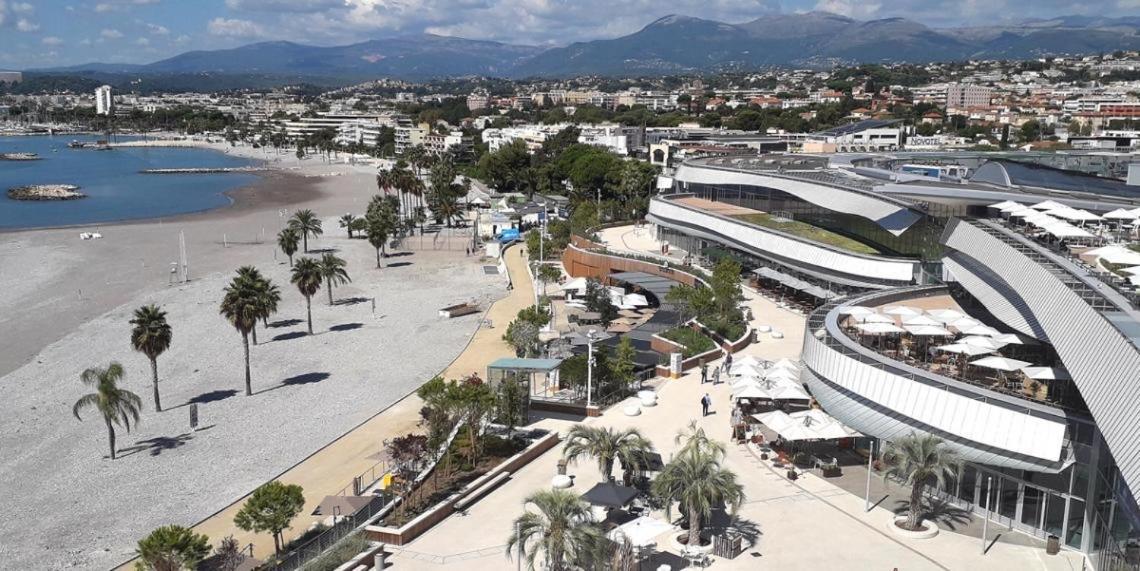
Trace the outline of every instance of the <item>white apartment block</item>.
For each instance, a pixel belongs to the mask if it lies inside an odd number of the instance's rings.
[[[96,113],[100,115],[112,115],[114,111],[114,105],[111,86],[107,85],[99,86],[95,91],[95,101]]]
[[[947,86],[946,95],[946,105],[948,109],[962,110],[977,107],[984,107],[989,106],[993,95],[993,89],[985,86],[969,84],[952,83]]]

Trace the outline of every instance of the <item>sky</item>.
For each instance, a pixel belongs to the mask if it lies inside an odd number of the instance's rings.
[[[983,25],[1073,14],[1103,16],[1140,15],[1140,0],[667,0],[353,0],[0,0],[0,68],[27,69],[94,62],[121,63],[148,63],[191,50],[228,48],[259,41],[286,40],[315,45],[342,45],[365,40],[423,32],[534,45],[564,45],[571,42],[616,37],[636,31],[653,20],[672,13],[737,23],[771,13],[824,10],[860,19],[907,17],[933,27]]]

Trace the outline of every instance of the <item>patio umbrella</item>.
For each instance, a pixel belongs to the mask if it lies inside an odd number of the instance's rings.
[[[852,317],[857,321],[863,323],[876,323],[893,324],[894,320],[892,317],[876,313],[871,314],[866,314]]]
[[[950,326],[960,330],[976,326],[981,324],[981,322],[975,319],[969,317],[966,317],[953,321],[949,323]]]
[[[768,391],[772,400],[810,400],[811,396],[800,386],[796,385],[785,385],[773,388]]]
[[[734,358],[733,365],[749,365],[758,366],[764,364],[761,360],[755,357],[750,355],[746,355],[739,358]]]
[[[625,323],[613,323],[607,328],[607,332],[612,333],[626,333],[630,332],[633,328],[631,324]]]
[[[990,208],[995,208],[1001,210],[1011,209],[1024,206],[1022,204],[1012,201],[1007,200],[998,203],[989,205]]]
[[[861,306],[847,306],[839,308],[839,313],[842,315],[847,315],[855,317],[863,315],[872,314],[876,313],[875,310]]]
[[[830,433],[834,435],[827,438],[840,438],[854,436],[860,436],[860,433],[844,425],[838,420],[819,409],[808,409],[789,414],[792,419],[798,421],[803,422],[806,420],[809,425],[816,425],[818,433],[825,434]]]
[[[981,355],[993,352],[994,351],[981,347],[959,343],[957,344],[952,344],[936,347],[936,350],[944,352],[963,354],[969,356]]]
[[[905,318],[910,317],[922,316],[923,310],[906,306],[894,306],[886,308],[883,312],[884,314],[901,316]]]
[[[957,343],[976,346],[988,349],[992,351],[997,350],[1004,346],[1005,344],[993,338],[978,336],[968,336],[958,340]]]
[[[750,386],[761,386],[763,381],[758,377],[742,377],[732,381],[731,387],[733,391],[741,390]]]
[[[786,358],[781,358],[772,364],[772,368],[778,368],[787,369],[799,372],[799,365],[795,362],[790,359]]]
[[[1036,380],[1071,380],[1071,376],[1066,369],[1062,368],[1048,367],[1023,367],[1021,370],[1028,378]]]
[[[1004,345],[1014,344],[1019,345],[1025,344],[1021,337],[1015,334],[1002,334],[992,337],[994,341],[1002,343]]]
[[[903,333],[905,330],[891,323],[867,323],[857,325],[857,328],[865,334],[874,335],[882,335]]]
[[[581,499],[592,505],[615,508],[619,508],[627,504],[638,495],[638,490],[634,488],[623,486],[610,482],[606,482],[597,484],[581,496]]]
[[[583,276],[578,278],[575,278],[568,281],[560,287],[561,290],[566,291],[574,291],[583,292],[586,290],[587,280]]]
[[[1031,363],[1023,361],[997,356],[990,356],[968,363],[971,365],[1007,372],[1019,370],[1027,366],[1031,365]]]
[[[771,380],[782,379],[798,380],[799,376],[798,372],[782,368],[772,368],[762,374],[762,378]]]
[[[942,323],[946,323],[947,324],[968,317],[963,313],[953,309],[934,309],[927,312],[930,316]]]
[[[623,524],[610,531],[606,537],[616,542],[621,543],[623,539],[629,541],[634,547],[644,547],[653,544],[656,537],[673,529],[673,526],[655,518],[647,516],[642,516]]]
[[[905,326],[906,331],[915,336],[952,336],[955,334],[940,326],[934,325],[919,325],[915,326]]]
[[[929,316],[923,315],[915,315],[917,316],[906,317],[902,320],[904,325],[921,326],[942,326],[941,322]]]
[[[354,514],[369,504],[375,498],[374,496],[335,495],[331,496],[326,496],[310,515],[319,516],[331,516],[333,515],[346,517]]]
[[[995,337],[1002,334],[1001,332],[991,327],[980,324],[969,328],[959,328],[959,332],[965,335]]]
[[[1118,270],[1119,272],[1131,275],[1140,275],[1140,265],[1137,266],[1129,267]]]
[[[1047,200],[1030,206],[1031,208],[1039,210],[1049,210],[1059,208],[1065,208],[1065,205],[1059,203],[1052,200]]]
[[[772,395],[766,390],[761,387],[757,384],[749,384],[737,390],[734,390],[733,395],[733,400],[748,399],[772,399]]]

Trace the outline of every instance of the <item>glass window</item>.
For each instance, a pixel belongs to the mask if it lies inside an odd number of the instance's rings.
[[[1047,533],[1058,537],[1062,537],[1062,530],[1064,526],[1064,516],[1066,500],[1062,497],[1054,494],[1049,494],[1046,499],[1045,516],[1045,523],[1044,528]]]
[[[1039,528],[1044,505],[1044,494],[1040,489],[1027,485],[1024,489],[1024,495],[1022,513],[1020,521],[1024,525],[1035,528]]]
[[[1079,550],[1081,546],[1083,535],[1084,513],[1084,501],[1073,498],[1070,501],[1069,517],[1066,526],[1066,545]]]
[[[965,465],[962,470],[961,484],[958,491],[958,497],[965,502],[972,504],[976,504],[975,493],[975,489],[977,477],[977,471],[973,466]]]
[[[1018,482],[1005,478],[1001,478],[1001,487],[998,498],[997,505],[997,510],[1000,515],[1013,520],[1016,516],[1016,512],[1018,496]]]

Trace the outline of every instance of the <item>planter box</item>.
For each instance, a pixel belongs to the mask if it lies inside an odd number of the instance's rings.
[[[446,307],[439,310],[439,316],[447,318],[451,318],[478,313],[481,311],[479,307],[474,304],[463,303]]]
[[[371,525],[364,527],[364,534],[369,540],[394,545],[405,545],[436,525],[456,511],[455,504],[502,474],[514,473],[558,444],[560,437],[558,433],[552,432],[530,444],[527,448],[503,462],[436,505],[399,528]],[[465,502],[469,506],[475,501]]]

